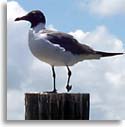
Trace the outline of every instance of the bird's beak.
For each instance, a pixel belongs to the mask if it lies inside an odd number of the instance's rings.
[[[27,20],[27,16],[23,16],[21,17],[17,17],[14,21]]]

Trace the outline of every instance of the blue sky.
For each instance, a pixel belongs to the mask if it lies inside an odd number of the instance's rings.
[[[89,8],[85,9],[87,8],[84,6],[83,7],[79,4],[86,3],[88,3],[92,1],[90,0],[36,0],[27,1],[29,0],[16,0],[25,10],[29,11],[34,9],[38,9],[43,10],[46,16],[47,20],[47,24],[53,24],[55,28],[56,28],[61,31],[70,32],[68,31],[73,31],[76,29],[81,29],[87,32],[87,31],[91,31],[100,25],[105,25],[111,33],[112,33],[119,38],[125,42],[125,29],[123,29],[125,26],[125,15],[123,14],[118,14],[111,16],[106,16],[94,14],[89,12]]]

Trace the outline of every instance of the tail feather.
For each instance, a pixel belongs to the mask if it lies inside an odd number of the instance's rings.
[[[106,52],[96,51],[96,54],[101,55],[101,57],[108,57],[118,55],[123,55],[125,53],[112,53]]]

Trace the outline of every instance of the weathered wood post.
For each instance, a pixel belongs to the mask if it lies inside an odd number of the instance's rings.
[[[28,120],[89,120],[89,115],[90,101],[89,94],[71,93],[72,94],[66,93],[60,93],[56,94],[52,93],[26,93],[25,96],[25,119]]]

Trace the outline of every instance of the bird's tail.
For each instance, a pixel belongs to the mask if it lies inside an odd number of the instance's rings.
[[[108,57],[118,55],[123,55],[125,53],[112,53],[106,52],[96,51],[96,54],[101,56],[102,57]]]

